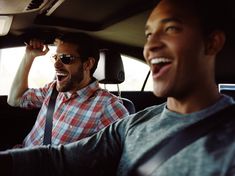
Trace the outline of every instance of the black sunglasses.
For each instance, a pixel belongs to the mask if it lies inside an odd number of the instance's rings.
[[[74,61],[73,60],[80,58],[81,57],[77,57],[69,54],[55,54],[53,57],[56,62],[59,58],[63,64],[70,64]]]

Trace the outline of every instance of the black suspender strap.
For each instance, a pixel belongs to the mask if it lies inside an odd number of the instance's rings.
[[[45,128],[44,133],[43,145],[46,145],[51,144],[52,129],[53,121],[53,116],[55,105],[56,100],[58,93],[57,89],[56,91],[56,86],[54,86],[49,102],[47,111],[46,116]]]
[[[146,176],[150,175],[166,161],[175,154],[188,145],[192,143],[198,139],[206,135],[210,132],[216,129],[218,126],[235,119],[235,105],[232,105],[196,123],[191,125],[180,131],[164,144],[159,146],[159,145],[154,147],[153,150],[147,155],[151,157],[150,158],[142,160],[139,164],[138,169],[134,171],[131,175],[140,176]]]

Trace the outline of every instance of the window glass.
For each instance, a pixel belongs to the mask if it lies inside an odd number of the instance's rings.
[[[219,92],[223,91],[224,90],[235,90],[235,84],[218,84]]]
[[[23,57],[25,51],[25,47],[14,47],[16,48],[1,49],[0,52],[0,80],[1,78],[0,85],[0,95],[8,95],[10,88],[10,87],[15,76],[16,72]],[[28,78],[29,87],[34,87],[36,88],[41,87],[47,83],[53,80],[54,76],[54,70],[53,63],[51,60],[51,55],[56,52],[55,51],[55,47],[53,46],[49,46],[50,50],[47,54],[46,56],[37,57],[33,63],[32,67],[29,74],[29,80]]]
[[[122,55],[122,58],[124,66],[126,77],[126,79],[124,83],[122,83],[126,85],[122,87],[126,87],[125,90],[134,90],[139,91],[141,90],[147,75],[150,69],[148,65],[144,62],[139,61],[135,59],[125,56]],[[144,90],[152,90],[152,79],[148,79],[148,81],[146,85]],[[128,89],[129,85],[131,87]]]
[[[230,96],[234,98],[235,96],[235,84],[219,84],[218,87],[220,93]]]
[[[141,90],[147,75],[149,71],[149,67],[146,63],[130,57],[129,56],[121,55],[124,67],[125,75],[125,81],[119,85],[120,92],[121,91],[139,91]],[[148,79],[147,83],[144,90],[147,91],[152,91],[152,79]],[[105,85],[105,88],[111,91],[116,91],[118,90],[117,85]],[[104,89],[104,85],[101,84],[101,85]]]
[[[25,51],[25,47],[16,47],[14,48],[0,49],[0,95],[8,95],[12,82],[15,76],[16,72],[23,57]],[[118,86],[121,91],[140,91],[142,87],[149,70],[149,66],[145,62],[139,61],[135,58],[131,58],[128,56],[122,55],[123,62],[125,71],[125,81]],[[39,88],[43,86],[47,83],[53,80],[54,76],[54,67],[52,62],[51,57],[55,52],[56,48],[55,46],[49,46],[50,50],[46,56],[37,57],[33,63],[32,67],[29,74],[29,87]],[[145,87],[145,91],[152,91],[152,80],[149,78],[147,83]],[[117,85],[106,85],[106,88],[111,91],[117,91]],[[101,83],[101,87],[105,87]]]

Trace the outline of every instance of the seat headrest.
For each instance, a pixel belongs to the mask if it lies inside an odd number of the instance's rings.
[[[98,63],[97,68],[93,75],[100,83],[107,84],[117,84],[121,83],[125,80],[125,76],[123,64],[122,59],[120,53],[117,52],[113,50],[106,49],[102,49],[101,51],[100,49],[100,58]]]

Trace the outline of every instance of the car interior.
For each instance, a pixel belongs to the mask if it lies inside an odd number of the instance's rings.
[[[131,113],[137,112],[147,107],[163,103],[165,99],[154,96],[152,91],[144,91],[145,83],[150,74],[146,74],[146,79],[142,84],[142,89],[138,91],[123,91],[118,88],[119,84],[125,81],[125,74],[126,70],[124,70],[120,54],[130,56],[144,63],[143,48],[145,41],[144,29],[146,20],[152,9],[158,1],[132,0],[98,0],[22,0],[0,0],[0,49],[22,46],[32,38],[44,39],[45,43],[53,45],[54,39],[56,35],[62,32],[83,32],[92,36],[98,42],[101,53],[105,54],[104,59],[106,65],[99,66],[95,74],[100,82],[100,84],[117,84],[117,90],[112,92],[121,98],[128,108]],[[7,95],[0,95],[0,150],[4,150],[22,142],[22,141],[31,129],[37,116],[38,109],[27,110],[9,106],[7,103]],[[235,71],[234,67],[235,63],[234,55],[235,47],[234,42],[233,31],[232,29],[226,46],[217,59],[216,68],[216,81],[218,84],[235,84]],[[100,77],[104,71],[104,78]],[[11,63],[11,57],[7,59]],[[235,13],[232,13],[234,18],[235,18]],[[138,74],[142,74],[140,69]],[[233,90],[227,89],[227,92]],[[235,95],[230,93],[228,95]]]
[[[102,84],[106,85],[107,84],[116,84],[117,86],[117,91],[116,95],[119,96],[123,103],[123,104],[129,112],[129,114],[134,114],[136,110],[135,111],[135,106],[132,101],[128,99],[121,96],[121,93],[119,88],[119,84],[125,81],[125,73],[123,64],[122,59],[120,53],[113,50],[103,49],[104,50],[100,50],[100,55],[103,57],[100,57],[97,68],[94,74],[93,75],[98,81],[99,79],[99,83]]]

